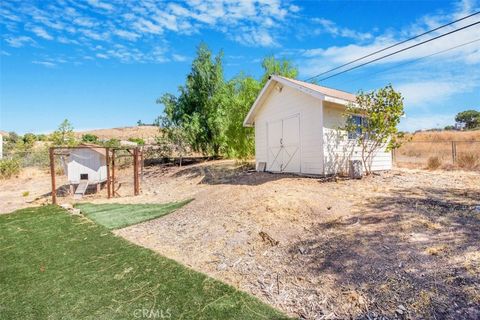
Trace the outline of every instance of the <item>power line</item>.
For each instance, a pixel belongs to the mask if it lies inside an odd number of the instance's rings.
[[[328,70],[323,72],[319,74],[304,80],[304,81],[308,81],[341,68],[352,64],[359,61],[376,54],[387,50],[400,45],[409,41],[413,40],[430,33],[451,25],[463,20],[467,19],[480,13],[480,11],[476,12],[451,22],[430,30],[415,36],[394,44],[384,48],[371,53],[344,64]]]
[[[372,73],[371,72],[368,76],[379,74],[390,70],[393,69],[407,65],[412,64],[424,59],[440,54],[457,49],[464,46],[480,41],[480,37],[476,39],[450,48],[444,50],[427,55],[398,65]],[[366,77],[368,75],[363,75],[365,76],[358,77],[352,80],[348,81],[344,83],[349,83],[357,81]]]
[[[435,40],[443,37],[460,31],[466,29],[475,25],[480,24],[480,20],[476,22],[468,25],[451,31],[446,33],[410,46],[396,51],[394,52],[380,57],[366,62],[361,64],[345,70],[326,77],[319,80],[317,81],[323,81],[339,75],[347,72],[361,67],[372,63],[380,60],[394,55],[413,48],[421,45]]]

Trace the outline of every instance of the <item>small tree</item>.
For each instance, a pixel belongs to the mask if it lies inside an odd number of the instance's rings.
[[[73,127],[70,122],[66,119],[65,119],[59,126],[57,130],[52,133],[51,138],[53,145],[58,146],[71,146],[75,145],[76,141],[75,140],[75,136],[73,131]]]
[[[455,121],[459,123],[464,124],[466,129],[474,129],[478,127],[480,127],[480,111],[472,110],[467,110],[457,114],[455,118]]]
[[[98,142],[98,136],[95,136],[97,135],[87,133],[82,136],[82,142],[89,143],[97,144]]]
[[[373,157],[380,148],[387,147],[388,151],[399,147],[401,143],[400,139],[402,136],[397,127],[404,112],[403,99],[400,93],[395,91],[391,85],[389,85],[376,91],[366,92],[360,91],[356,97],[356,103],[348,105],[345,115],[347,119],[344,129],[349,132],[349,138],[355,139],[357,144],[361,147],[361,156],[365,171],[367,175],[371,174],[371,168]]]
[[[161,134],[156,139],[157,144],[161,147],[160,151],[163,156],[177,156],[179,159],[179,165],[182,166],[182,162],[183,158],[190,152],[190,145],[187,133],[181,127],[177,126],[170,122],[169,118],[160,116],[157,120],[163,128],[160,130]]]

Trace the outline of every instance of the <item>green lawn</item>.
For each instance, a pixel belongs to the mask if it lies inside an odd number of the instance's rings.
[[[62,209],[54,205],[20,210],[10,214],[0,216],[0,319],[161,319],[217,319],[272,319],[285,318],[281,313],[243,292],[185,267],[160,255],[115,236],[106,228],[80,216],[72,216]]]
[[[97,223],[111,229],[121,228],[156,218],[166,215],[187,204],[194,199],[188,199],[188,200],[163,204],[93,204],[89,203],[77,204],[75,207],[80,209],[83,214]]]

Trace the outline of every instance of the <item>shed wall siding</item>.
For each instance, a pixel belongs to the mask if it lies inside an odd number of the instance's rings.
[[[322,106],[321,101],[297,90],[284,86],[280,93],[277,89],[272,90],[264,104],[258,112],[255,118],[255,149],[257,168],[259,162],[267,162],[267,122],[277,121],[298,114],[300,119],[300,131],[301,173],[310,174],[323,174],[323,157],[322,138],[323,134],[322,125]]]
[[[324,113],[323,144],[325,159],[325,174],[348,173],[348,160],[361,160],[361,148],[357,145],[355,141],[348,139],[348,135],[346,131],[337,129],[345,124],[345,120],[342,108],[335,107],[328,104],[324,104]],[[391,153],[386,151],[385,147],[378,150],[378,152],[374,155],[372,163],[372,171],[390,170],[392,167],[392,160]]]
[[[101,182],[106,180],[107,173],[106,166],[106,161],[104,156],[97,152],[86,148],[76,149],[72,150],[68,158],[67,169],[68,175],[68,179],[69,183],[74,184],[78,184],[80,181],[80,174],[88,174],[88,180],[92,183],[96,183]]]

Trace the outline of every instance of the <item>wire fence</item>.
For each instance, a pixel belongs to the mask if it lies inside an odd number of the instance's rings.
[[[398,149],[394,150],[393,155],[394,164],[398,167],[425,169],[451,169],[480,170],[480,141],[412,141],[404,144]],[[211,158],[188,154],[183,157],[177,154],[173,155],[165,153],[160,147],[148,145],[143,147],[141,163],[146,165],[170,163],[176,165],[193,163]],[[49,169],[49,155],[47,147],[36,150],[7,152],[3,154],[3,159],[15,159],[21,168],[35,167],[41,169]],[[124,169],[132,166],[133,162],[130,156],[123,154],[127,151],[120,151],[117,155],[117,164],[120,169]]]
[[[401,167],[425,169],[453,169],[476,170],[480,170],[480,141],[412,141],[404,144],[398,149],[394,150],[393,155],[394,162],[396,166]]]
[[[8,151],[3,154],[3,159],[12,160],[17,160],[21,168],[34,167],[41,168],[45,168],[45,169],[49,167],[49,154],[48,149],[44,148],[38,150],[18,151]]]

